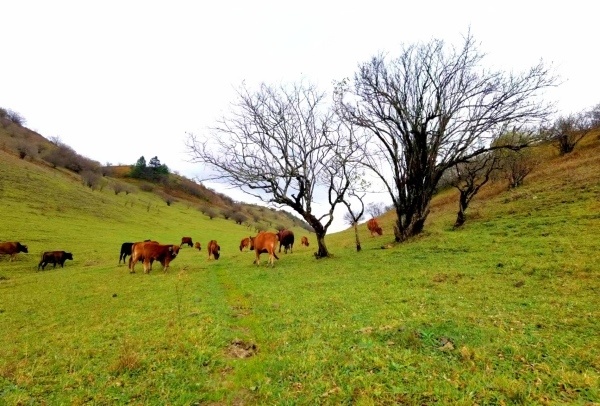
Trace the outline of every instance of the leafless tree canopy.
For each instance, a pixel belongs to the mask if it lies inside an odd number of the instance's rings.
[[[301,83],[290,86],[272,87],[263,84],[255,93],[243,86],[238,92],[238,99],[234,104],[230,115],[222,119],[207,137],[198,137],[190,133],[187,146],[193,160],[206,164],[217,174],[212,178],[237,187],[244,191],[265,201],[290,207],[303,217],[314,229],[319,243],[318,257],[329,256],[324,240],[327,229],[332,222],[335,206],[343,201],[344,195],[351,184],[354,175],[350,158],[356,149],[351,130],[337,121],[332,111],[325,106],[325,95],[312,86]],[[326,199],[329,209],[327,213],[317,217],[312,203]]]
[[[539,157],[534,153],[531,147],[516,150],[501,148],[494,150],[493,154],[498,157],[497,163],[499,167],[498,171],[491,175],[495,178],[502,178],[508,181],[508,189],[516,188],[522,185],[526,177],[539,163]],[[500,136],[493,142],[493,146],[497,147],[501,147],[505,145],[526,144],[531,144],[532,136],[531,134],[515,131],[510,131]]]
[[[458,189],[459,193],[459,209],[457,213],[457,218],[454,227],[459,227],[463,225],[466,220],[466,211],[470,202],[484,185],[488,183],[492,177],[492,173],[500,168],[500,156],[491,152],[487,152],[471,159],[471,161],[459,163],[453,169],[454,175],[450,180],[451,185]]]
[[[437,184],[445,170],[489,150],[489,140],[501,133],[509,126],[532,125],[546,118],[552,111],[552,106],[541,103],[536,98],[543,89],[554,85],[556,80],[541,62],[521,75],[489,71],[481,67],[483,56],[477,49],[471,34],[465,37],[461,48],[449,48],[440,40],[403,47],[399,57],[392,60],[381,54],[360,66],[352,81],[345,80],[338,83],[335,94],[337,110],[343,119],[366,130],[369,136],[363,162],[380,178],[391,197],[398,216],[395,233],[397,241],[402,241],[421,232],[429,210],[429,204]]]
[[[366,210],[369,215],[373,218],[376,218],[382,216],[386,211],[386,207],[384,203],[380,202],[372,202],[367,205]]]
[[[594,129],[593,123],[594,119],[593,110],[589,112],[587,113],[572,114],[567,116],[562,116],[556,119],[554,123],[547,131],[548,140],[556,146],[561,156],[572,152],[577,144],[590,132]]]

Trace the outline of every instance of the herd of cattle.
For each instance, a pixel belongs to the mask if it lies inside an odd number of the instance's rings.
[[[129,258],[128,267],[130,272],[134,274],[136,262],[143,262],[144,273],[149,273],[155,260],[160,262],[166,272],[170,263],[178,254],[181,247],[185,245],[201,251],[202,247],[199,242],[194,243],[191,237],[182,237],[180,245],[171,244],[167,245],[161,244],[157,241],[147,240],[140,242],[128,242],[122,243],[119,258],[119,264],[125,264],[128,256]],[[283,247],[285,253],[293,253],[294,233],[290,230],[282,230],[277,233],[267,232],[261,232],[257,235],[248,237],[242,239],[239,247],[241,252],[245,248],[255,251],[256,256],[253,263],[260,266],[260,254],[265,253],[269,255],[268,265],[274,266],[274,259],[279,259],[275,253],[277,243],[279,243],[279,253]],[[66,260],[73,260],[73,254],[65,251],[47,251],[42,254],[41,259],[38,265],[38,270],[44,270],[47,264],[52,263],[55,269],[58,263],[63,268]],[[28,247],[18,242],[0,242],[0,255],[9,255],[11,263],[18,253],[28,253]],[[208,259],[219,260],[221,247],[216,240],[212,240],[207,244]],[[308,238],[303,236],[300,241],[303,246],[309,246]]]
[[[154,261],[160,262],[165,272],[167,271],[170,263],[178,254],[181,247],[185,245],[192,247],[201,251],[202,247],[199,242],[193,243],[192,237],[182,237],[180,245],[171,244],[167,245],[161,244],[157,241],[147,240],[140,242],[128,242],[122,243],[119,258],[119,264],[124,263],[129,255],[128,269],[131,273],[135,273],[135,266],[138,262],[142,262],[145,274],[150,272]],[[260,265],[260,254],[265,253],[269,254],[268,265],[274,266],[274,260],[279,259],[275,252],[279,242],[279,254],[283,246],[284,253],[292,253],[295,238],[293,231],[284,229],[277,233],[267,232],[261,232],[254,236],[247,237],[242,239],[239,248],[241,252],[245,248],[255,251],[255,257],[254,264]],[[73,260],[73,254],[65,251],[48,251],[43,253],[37,268],[44,270],[47,264],[52,263],[55,269],[58,263],[62,268],[67,260]],[[28,253],[28,247],[18,242],[0,242],[0,255],[9,255],[12,262],[18,253]],[[221,247],[216,240],[210,240],[207,246],[208,259],[219,260]],[[372,236],[376,235],[382,235],[382,229],[374,217],[367,222],[367,227]],[[301,245],[308,247],[309,243],[307,236],[302,236]]]

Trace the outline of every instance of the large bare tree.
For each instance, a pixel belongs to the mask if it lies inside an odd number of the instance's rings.
[[[193,161],[207,164],[216,174],[208,179],[217,180],[239,188],[243,191],[266,202],[289,207],[299,214],[314,229],[318,244],[317,258],[330,256],[325,241],[325,235],[332,222],[335,207],[344,201],[344,197],[352,184],[357,181],[352,157],[357,148],[351,128],[339,122],[326,102],[325,95],[313,85],[303,83],[274,87],[263,84],[254,92],[244,85],[238,90],[237,99],[232,105],[231,112],[218,121],[216,126],[203,138],[188,133],[187,146]]]
[[[421,232],[430,210],[430,202],[441,176],[447,169],[496,147],[490,147],[489,140],[501,133],[508,125],[517,127],[534,124],[552,114],[552,105],[542,103],[537,97],[544,89],[554,85],[556,80],[542,62],[519,75],[485,70],[481,64],[484,55],[479,52],[473,38],[469,32],[460,48],[447,47],[442,40],[433,40],[427,43],[403,46],[399,57],[392,59],[379,55],[360,65],[352,80],[342,80],[337,84],[335,95],[337,110],[343,119],[366,130],[370,137],[362,162],[380,179],[391,198],[397,215],[395,237],[397,241],[403,241]]]

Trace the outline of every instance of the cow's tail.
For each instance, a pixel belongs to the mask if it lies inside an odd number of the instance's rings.
[[[273,254],[274,258],[279,260],[279,258],[274,251]]]

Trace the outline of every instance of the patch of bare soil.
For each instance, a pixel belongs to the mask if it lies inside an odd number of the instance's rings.
[[[258,351],[258,347],[253,343],[248,343],[240,339],[236,339],[231,342],[227,349],[227,352],[229,356],[242,359],[251,357],[255,355]]]

